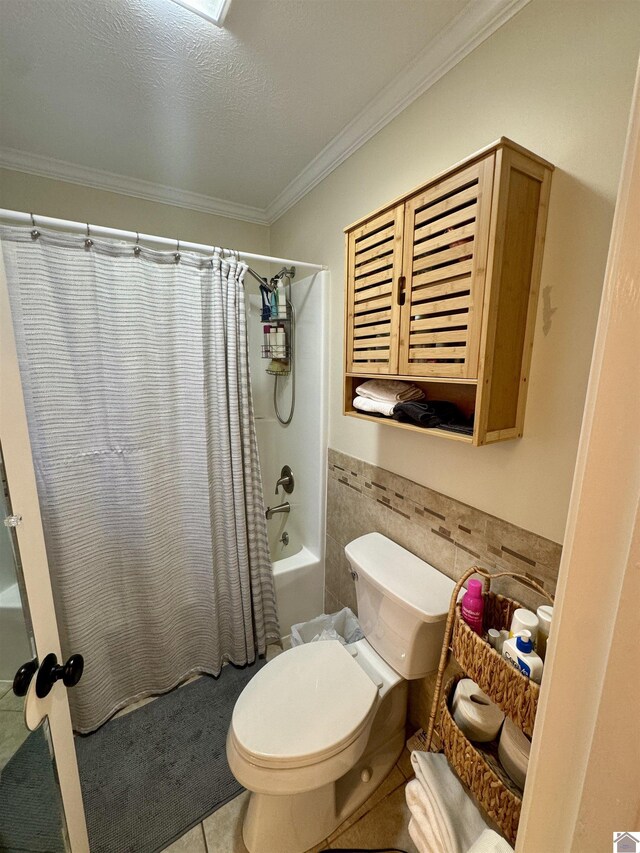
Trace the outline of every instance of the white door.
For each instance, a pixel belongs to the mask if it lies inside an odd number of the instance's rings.
[[[0,248],[0,481],[2,487],[0,542],[0,738],[0,798],[8,802],[18,769],[22,774],[23,792],[32,781],[42,821],[55,837],[50,845],[57,850],[69,849],[74,853],[85,853],[89,849],[67,693],[68,686],[81,674],[81,661],[77,659],[64,671],[55,667],[63,664],[44,540],[10,311],[5,271]],[[21,849],[28,850],[28,839],[15,821],[29,822],[30,814],[4,813],[0,833],[0,849],[12,848],[11,838],[21,837]],[[12,686],[16,670],[26,664],[15,686],[18,696]]]

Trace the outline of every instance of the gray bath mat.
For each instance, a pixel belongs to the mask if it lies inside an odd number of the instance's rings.
[[[92,735],[75,738],[90,842],[91,853],[151,853],[161,850],[242,791],[227,765],[225,749],[226,735],[235,701],[246,684],[265,662],[261,661],[243,669],[226,666],[218,679],[205,676],[124,716],[110,721]],[[29,846],[30,838],[21,837],[21,846],[0,844],[0,849],[23,851],[58,851],[60,846]],[[8,824],[29,826],[30,795],[21,797],[24,814],[10,813]],[[13,763],[37,736],[37,732],[28,738],[12,759]],[[19,758],[21,766],[34,759],[27,754]],[[5,770],[2,781],[3,800],[5,793]],[[19,798],[14,795],[12,801],[15,807]],[[33,797],[43,795],[33,790]]]
[[[226,666],[218,679],[205,676],[125,716],[111,721],[92,735],[78,738],[76,742],[90,842],[91,853],[149,853],[160,850],[243,790],[230,772],[226,759],[225,740],[235,701],[246,684],[262,665],[262,661],[256,665],[242,669]]]

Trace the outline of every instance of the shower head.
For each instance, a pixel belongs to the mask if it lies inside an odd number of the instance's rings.
[[[247,272],[253,276],[257,282],[271,294],[276,288],[278,283],[281,279],[286,277],[290,282],[295,276],[295,267],[284,267],[275,275],[268,279],[259,275],[250,267],[247,268]]]
[[[295,276],[295,267],[284,267],[276,274],[272,276],[269,282],[269,289],[272,293],[276,288],[279,282],[284,278],[288,278],[288,283],[290,286],[291,281]]]
[[[290,280],[295,277],[296,270],[293,266],[288,268],[285,266],[274,276],[272,277],[271,282],[280,280],[285,277]]]

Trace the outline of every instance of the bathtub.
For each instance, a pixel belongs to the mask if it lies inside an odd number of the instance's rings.
[[[271,544],[275,588],[282,638],[286,639],[290,634],[292,624],[309,620],[323,612],[324,596],[324,571],[321,558],[313,553],[301,542],[294,525],[290,523],[286,525],[290,541],[286,545],[277,540]]]
[[[30,643],[26,630],[18,584],[14,583],[0,592],[0,681],[12,681],[17,670],[20,666],[32,658]]]

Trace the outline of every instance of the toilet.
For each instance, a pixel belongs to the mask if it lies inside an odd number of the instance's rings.
[[[380,533],[369,533],[349,543],[345,549],[356,585],[358,616],[365,638],[346,646],[336,640],[315,642],[293,648],[275,657],[254,676],[236,701],[226,745],[228,763],[236,779],[251,792],[243,826],[243,840],[250,853],[303,853],[327,837],[374,792],[395,764],[404,746],[408,680],[421,678],[437,669],[454,581]]]

